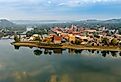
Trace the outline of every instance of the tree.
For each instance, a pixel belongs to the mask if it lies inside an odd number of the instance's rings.
[[[19,42],[20,40],[20,38],[15,34],[14,33],[14,38],[15,42]]]
[[[107,38],[102,38],[102,43],[105,45],[109,45],[109,39]]]
[[[76,39],[75,42],[76,45],[80,45],[81,41],[80,39]]]
[[[26,34],[27,37],[29,37],[33,35],[33,31],[28,31]]]
[[[121,27],[118,28],[119,34],[121,34]]]
[[[37,41],[41,41],[40,37],[38,36],[37,38],[36,36],[34,40]]]
[[[117,45],[118,43],[117,39],[113,38],[111,41],[111,45]]]

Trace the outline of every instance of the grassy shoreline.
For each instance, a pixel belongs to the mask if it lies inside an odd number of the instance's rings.
[[[68,49],[75,49],[88,50],[93,50],[106,51],[121,51],[121,48],[116,46],[92,46],[78,45],[73,45],[65,44],[67,45],[63,44],[61,46],[57,46],[55,45],[57,44],[52,44],[56,46],[53,46],[45,45],[47,46],[43,45],[39,45],[39,42],[37,41],[33,41],[31,42],[12,42],[11,44],[15,46],[19,46],[22,47],[20,46],[27,47],[32,47],[45,48],[55,48]]]

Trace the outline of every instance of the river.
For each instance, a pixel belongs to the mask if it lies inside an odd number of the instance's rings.
[[[13,41],[11,40],[0,40],[0,82],[121,82],[121,58],[119,52],[116,52],[116,54],[112,54],[109,52],[105,53],[107,54],[102,54],[101,52],[84,50],[85,51],[66,50],[68,49],[62,50],[53,50],[33,48],[23,47],[18,48],[20,49],[16,49],[9,43]],[[40,52],[35,52],[38,51],[41,50]],[[48,52],[49,50],[49,54]]]

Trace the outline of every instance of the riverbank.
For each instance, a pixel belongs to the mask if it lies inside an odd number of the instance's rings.
[[[93,50],[106,51],[121,51],[121,48],[116,46],[92,46],[78,45],[74,45],[64,44],[58,45],[56,44],[50,45],[51,44],[47,45],[43,45],[38,43],[40,42],[36,41],[33,41],[29,42],[12,42],[11,44],[15,46],[18,46],[22,47],[20,46],[25,47],[32,47],[45,48],[53,48],[51,49],[55,48],[68,49],[74,49],[87,50]]]

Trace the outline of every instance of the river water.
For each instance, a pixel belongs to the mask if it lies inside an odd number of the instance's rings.
[[[95,51],[91,51],[91,52],[87,50],[81,51],[81,52],[67,49],[65,50],[50,50],[48,51],[52,53],[50,53],[46,52],[49,50],[41,49],[24,47],[20,47],[19,49],[16,49],[9,43],[13,41],[11,40],[0,40],[0,82],[98,82],[121,82],[121,58],[119,54],[118,53],[120,52],[115,52],[117,53],[112,55],[110,52],[103,54],[99,51],[100,52]],[[41,54],[37,54],[36,50],[37,51],[38,51],[41,50]]]

